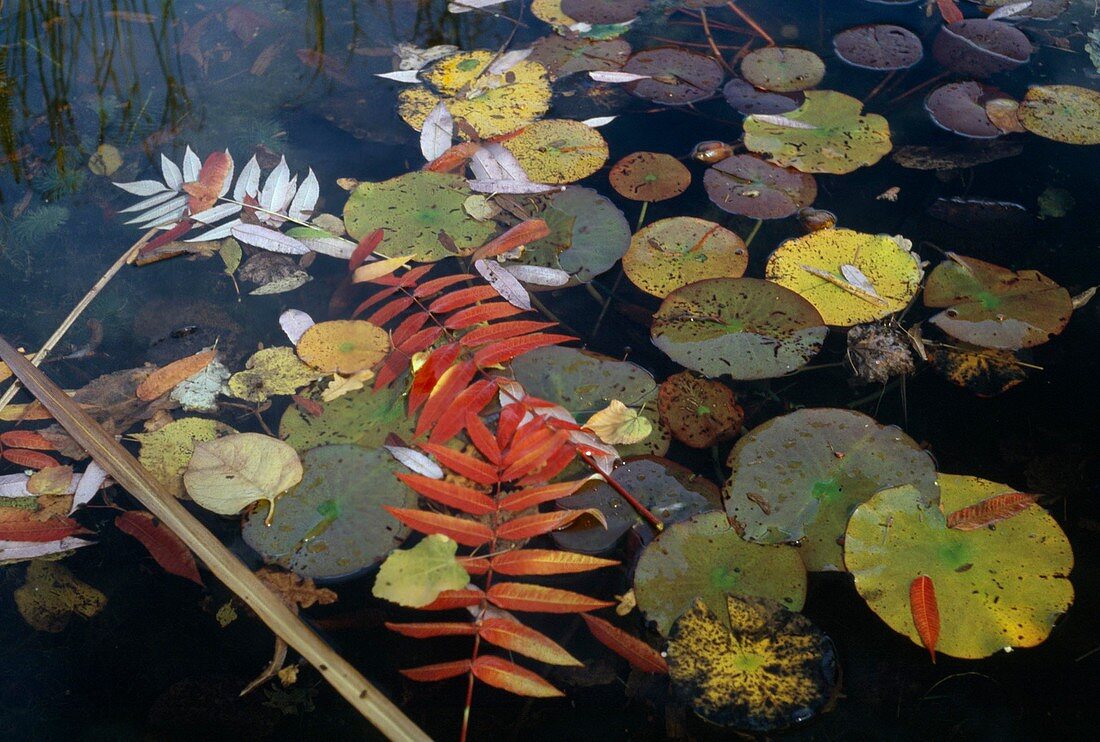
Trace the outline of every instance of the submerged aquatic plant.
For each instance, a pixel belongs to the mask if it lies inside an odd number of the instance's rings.
[[[45,204],[27,211],[11,223],[11,234],[15,241],[22,245],[29,245],[40,242],[54,235],[62,229],[70,218],[70,210],[66,207],[54,204]]]

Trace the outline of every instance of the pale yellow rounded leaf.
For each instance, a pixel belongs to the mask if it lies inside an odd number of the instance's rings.
[[[233,515],[255,502],[264,499],[274,504],[275,498],[299,482],[303,474],[303,468],[296,452],[290,445],[278,439],[257,433],[242,433],[210,441],[199,442],[184,474],[184,483],[191,498],[202,507],[219,514]]]
[[[628,445],[637,443],[649,437],[653,429],[651,421],[619,400],[613,398],[607,407],[593,414],[584,425],[603,441],[611,445]]]

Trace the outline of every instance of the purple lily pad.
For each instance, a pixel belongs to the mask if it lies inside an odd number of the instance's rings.
[[[933,55],[938,62],[949,70],[963,75],[982,78],[1013,69],[1027,62],[1032,51],[1031,43],[1020,30],[1006,23],[984,19],[968,19],[943,26],[933,43]]]
[[[860,68],[885,71],[903,69],[913,66],[923,58],[923,48],[920,39],[912,32],[899,26],[887,24],[871,24],[854,27],[838,33],[833,39],[833,46],[839,58],[847,63]]]
[[[630,83],[624,86],[634,95],[659,104],[673,106],[685,105],[711,97],[721,84],[724,76],[721,66],[711,57],[674,48],[667,47],[640,52],[632,56],[623,69],[624,72],[652,76],[649,78]]]
[[[750,155],[734,155],[714,165],[704,174],[704,186],[710,200],[724,211],[757,219],[776,219],[790,216],[803,207],[812,203],[817,193],[816,181],[812,175],[800,172],[792,168],[784,168]]]

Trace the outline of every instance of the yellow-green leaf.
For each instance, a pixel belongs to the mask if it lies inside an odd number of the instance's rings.
[[[643,416],[636,410],[629,408],[621,400],[613,399],[607,407],[593,414],[584,425],[606,443],[613,445],[637,443],[645,439],[651,434],[653,429],[651,421]]]
[[[403,606],[416,608],[431,604],[442,591],[462,589],[469,583],[469,575],[455,557],[458,544],[448,537],[440,534],[433,534],[428,536],[411,549],[393,551],[381,566],[371,593],[376,597],[382,598]]]
[[[268,500],[274,508],[274,499],[301,480],[303,469],[297,454],[291,446],[281,440],[257,433],[241,433],[210,441],[199,442],[184,474],[184,482],[188,493],[195,502],[207,509],[220,514],[231,515],[260,500]]]
[[[61,631],[67,626],[73,615],[89,618],[99,613],[107,602],[107,598],[102,592],[79,580],[61,563],[34,559],[28,567],[25,584],[14,591],[14,598],[19,612],[29,625],[37,630],[55,633]]]

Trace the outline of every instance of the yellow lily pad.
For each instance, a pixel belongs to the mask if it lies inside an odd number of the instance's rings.
[[[271,396],[292,394],[300,388],[318,378],[320,374],[300,360],[293,349],[286,347],[273,347],[258,351],[246,362],[246,370],[234,374],[227,383],[228,388],[235,397],[252,402],[264,402]]]
[[[390,349],[389,334],[382,328],[362,320],[333,320],[314,324],[304,332],[297,344],[297,355],[310,366],[323,372],[350,375],[370,368],[383,359]]]
[[[606,163],[609,154],[607,142],[597,130],[581,122],[562,119],[551,119],[527,125],[521,133],[505,142],[504,146],[514,155],[530,179],[535,182],[561,185],[576,182],[596,172]]]
[[[673,291],[694,282],[711,278],[737,278],[743,276],[748,263],[748,250],[739,235],[713,222],[693,217],[681,216],[656,221],[635,233],[622,260],[624,271],[631,282],[647,293],[663,298]]]
[[[1030,87],[1017,112],[1020,123],[1031,132],[1056,141],[1071,144],[1100,144],[1100,92],[1090,89],[1072,85],[1049,85]]]

